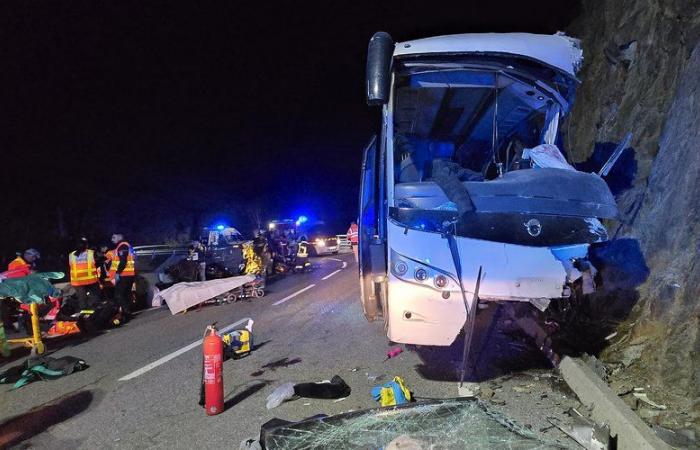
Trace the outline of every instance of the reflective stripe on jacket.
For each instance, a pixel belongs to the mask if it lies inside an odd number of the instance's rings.
[[[133,249],[128,242],[120,242],[117,246],[112,252],[112,260],[109,273],[109,278],[114,280],[120,261],[120,257],[119,252],[122,247],[126,246],[128,249],[128,253],[125,266],[123,270],[120,274],[120,276],[135,276],[135,262]]]
[[[358,225],[354,224],[352,225],[351,225],[347,232],[347,236],[351,243],[353,244],[357,244],[358,242]]]
[[[15,259],[8,264],[8,271],[4,274],[6,278],[18,278],[26,276],[31,273],[31,265],[24,260],[21,256],[17,256]]]
[[[98,282],[98,277],[93,250],[88,249],[77,256],[75,251],[70,253],[69,256],[70,282],[72,286],[79,286],[90,285]]]

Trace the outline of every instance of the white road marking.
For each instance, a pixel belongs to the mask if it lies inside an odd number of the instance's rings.
[[[343,260],[336,258],[327,258],[330,260],[342,262]]]
[[[278,301],[273,303],[273,307],[281,304],[308,290],[316,286],[314,285],[316,284],[312,284],[308,286],[295,292],[284,298]]]
[[[342,267],[343,269],[347,267],[347,262],[343,261]]]
[[[119,381],[126,381],[137,377],[171,360],[189,351],[203,343],[203,339],[200,339],[192,343],[161,358],[119,379]],[[242,324],[247,322],[251,318],[245,318],[218,330],[219,334],[224,333],[233,329]]]
[[[343,269],[339,269],[329,274],[322,278],[322,280],[326,280],[330,278],[342,270]]]

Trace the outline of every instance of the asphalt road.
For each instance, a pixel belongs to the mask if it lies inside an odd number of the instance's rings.
[[[381,323],[367,323],[361,313],[357,269],[351,254],[334,258],[317,258],[312,273],[289,276],[270,285],[266,297],[222,306],[209,306],[173,317],[167,308],[144,311],[127,325],[87,339],[74,339],[55,351],[53,356],[73,355],[87,360],[90,369],[53,381],[37,382],[18,390],[0,387],[0,447],[9,443],[20,448],[237,448],[242,440],[259,435],[260,425],[274,417],[297,421],[320,413],[333,414],[377,406],[370,395],[371,387],[401,375],[415,395],[426,398],[457,397],[454,369],[459,365],[450,348],[436,353],[432,349],[405,347],[402,355],[385,362],[388,342]],[[551,416],[566,421],[564,411],[576,403],[537,356],[528,355],[527,345],[496,333],[478,359],[481,366],[495,368],[480,376],[487,403],[547,439],[570,447],[571,442],[547,421]],[[248,358],[224,362],[226,411],[216,416],[207,416],[198,404],[201,364],[201,345],[191,345],[201,338],[206,325],[216,321],[220,328],[248,317],[254,319],[255,350]],[[352,387],[352,394],[342,401],[297,399],[267,411],[264,399],[278,385],[288,381],[305,382],[329,379],[338,374]],[[175,352],[175,357],[149,370],[143,370]]]

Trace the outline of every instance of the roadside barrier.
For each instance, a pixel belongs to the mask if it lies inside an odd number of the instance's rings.
[[[337,235],[339,249],[339,253],[348,253],[352,252],[352,249],[351,244],[346,234]]]

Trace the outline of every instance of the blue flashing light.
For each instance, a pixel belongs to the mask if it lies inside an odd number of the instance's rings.
[[[223,231],[225,228],[226,227],[222,224],[220,224],[216,226],[216,229],[220,231]]]
[[[297,224],[301,224],[307,222],[308,220],[308,218],[306,216],[302,215],[298,217]]]

